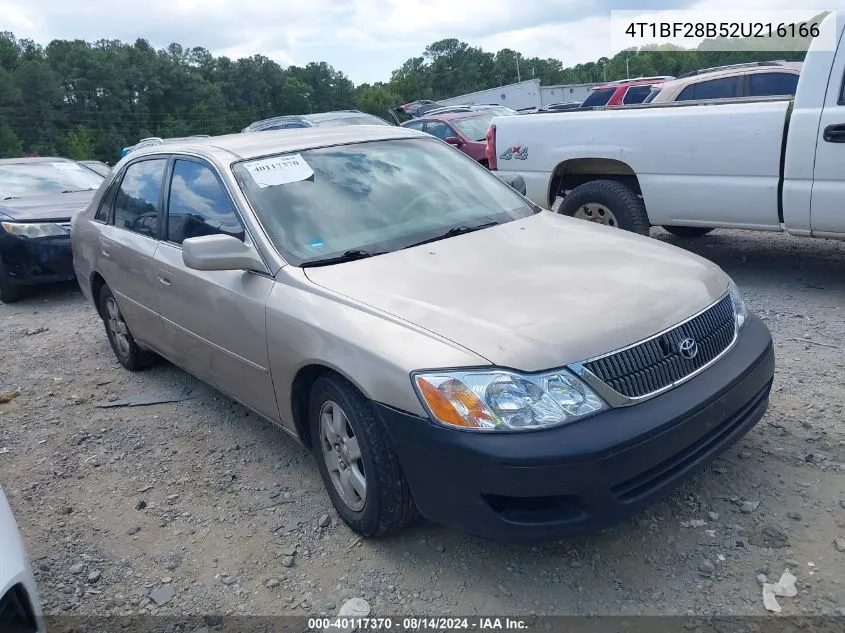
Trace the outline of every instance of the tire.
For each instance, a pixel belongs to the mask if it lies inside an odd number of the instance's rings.
[[[328,375],[317,378],[311,390],[309,408],[309,421],[313,451],[326,489],[335,508],[343,520],[352,530],[365,537],[390,535],[400,532],[417,518],[417,511],[397,457],[385,429],[376,416],[369,401],[349,382],[338,376]],[[332,435],[339,441],[330,445],[320,420],[324,416],[335,420],[335,424],[329,427],[330,431],[342,431]],[[344,493],[344,484],[340,482],[341,471],[346,471],[349,482],[361,475],[364,482],[364,495],[359,494],[360,478],[356,488],[348,482]],[[337,447],[342,434],[347,435],[343,438],[343,446]],[[357,452],[351,440],[357,440]],[[344,463],[351,464],[344,469]]]
[[[649,236],[650,224],[643,201],[631,188],[619,182],[611,180],[594,180],[575,187],[569,194],[565,196],[558,212],[562,214],[577,217],[580,211],[590,205],[598,205],[610,211],[615,220],[613,223],[603,222],[598,217],[594,221],[642,235]]]
[[[131,332],[123,319],[122,314],[114,296],[109,287],[104,284],[100,292],[100,311],[113,352],[120,363],[127,369],[135,371],[147,368],[156,362],[157,357],[154,353],[141,349],[137,344]]]
[[[700,237],[709,233],[714,230],[713,228],[685,226],[662,226],[666,231],[678,237],[685,238],[693,238]]]
[[[20,287],[12,283],[8,278],[6,268],[1,259],[0,261],[0,302],[8,304],[14,303],[20,299]]]

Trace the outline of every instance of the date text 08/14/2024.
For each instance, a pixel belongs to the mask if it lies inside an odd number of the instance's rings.
[[[386,617],[344,617],[310,618],[308,622],[309,630],[321,631],[334,629],[345,630],[373,631],[378,630],[414,631],[429,630],[433,631],[454,630],[519,630],[527,628],[527,623],[523,620],[517,618],[503,617],[421,617],[396,618]]]

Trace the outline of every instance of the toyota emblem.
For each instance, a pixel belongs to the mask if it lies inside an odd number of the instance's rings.
[[[680,342],[678,347],[680,355],[684,358],[688,360],[694,359],[698,352],[698,348],[696,340],[692,338],[685,338]]]

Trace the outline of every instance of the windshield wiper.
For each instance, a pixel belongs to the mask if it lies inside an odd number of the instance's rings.
[[[69,190],[65,190],[60,193],[64,194],[73,193],[89,191],[94,190],[94,188],[87,188],[89,189]]]
[[[353,250],[349,250],[340,255],[331,257],[306,260],[300,263],[300,267],[304,268],[322,266],[335,264],[358,260],[384,254],[383,252],[374,252],[358,249]]]
[[[430,243],[463,234],[472,232],[497,225],[500,223],[496,221],[492,221],[487,223],[471,226],[460,225],[451,228],[444,233],[437,236],[413,243],[402,248],[405,249],[421,245]]]
[[[3,198],[4,202],[6,200],[18,199],[20,197],[18,196],[8,196]]]

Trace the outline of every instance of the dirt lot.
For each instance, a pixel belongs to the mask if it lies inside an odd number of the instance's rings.
[[[19,386],[21,395],[0,407],[0,477],[32,557],[46,612],[93,614],[304,614],[333,613],[349,597],[362,597],[372,605],[372,614],[765,614],[757,575],[764,572],[773,583],[788,566],[798,578],[798,596],[780,599],[784,614],[845,613],[845,552],[839,552],[833,540],[845,537],[845,244],[721,230],[697,241],[680,241],[656,230],[654,235],[712,258],[736,278],[753,311],[765,319],[775,338],[778,368],[769,412],[743,441],[665,501],[611,530],[541,546],[510,546],[487,542],[424,523],[398,538],[361,542],[334,514],[311,457],[283,433],[169,364],[133,375],[115,362],[101,323],[74,286],[34,292],[17,305],[0,305],[0,391]],[[138,394],[176,393],[188,386],[194,399],[155,406],[102,408],[96,404]]]

